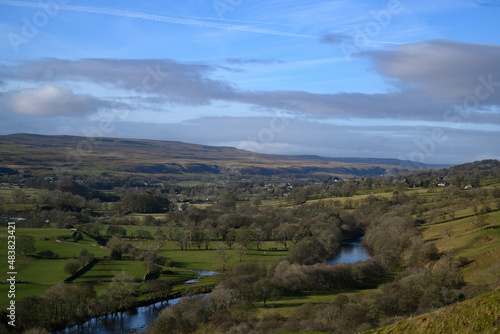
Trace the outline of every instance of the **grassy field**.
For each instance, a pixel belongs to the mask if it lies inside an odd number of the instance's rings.
[[[79,244],[61,242],[41,241],[36,241],[35,244],[37,251],[51,250],[53,252],[59,254],[59,258],[71,259],[69,258],[77,257],[83,249],[85,249],[92,253],[97,257],[103,257],[109,255],[109,251],[106,249],[99,246],[93,246],[89,244]]]
[[[358,193],[350,197],[332,197],[320,199],[312,199],[305,202],[308,204],[322,202],[329,202],[338,201],[342,204],[344,204],[348,201],[354,202],[363,200],[371,196],[380,197],[384,198],[391,199],[394,195],[393,191],[380,191],[380,189],[373,189],[369,190],[364,190],[358,191]],[[428,197],[435,196],[436,193],[443,190],[437,188],[433,190],[431,187],[432,192],[429,192],[429,188],[411,188],[404,190],[405,195],[414,195],[418,198],[419,197]]]
[[[349,297],[356,294],[366,292],[371,290],[351,290],[347,291],[337,291],[315,292],[305,292],[300,294],[288,296],[277,296],[267,301],[265,306],[262,302],[255,303],[257,314],[260,316],[268,312],[277,313],[285,317],[289,317],[295,313],[298,307],[306,304],[315,305],[332,303],[339,295],[345,295]]]
[[[45,285],[37,284],[30,284],[16,283],[16,296],[15,300],[19,300],[24,297],[31,295],[41,295],[48,289],[53,285],[49,284],[43,284]],[[0,309],[4,309],[8,307],[9,299],[7,298],[9,289],[9,284],[0,284],[0,294],[3,298],[0,298]],[[6,281],[3,279],[2,283]]]
[[[73,258],[73,254],[77,257],[81,250],[85,248],[97,256],[103,256],[108,254],[107,250],[96,247],[90,247],[87,245],[77,245],[47,241],[36,241],[35,244],[37,251],[50,250],[60,255],[59,259],[40,259],[30,256],[27,257],[16,255],[15,268],[18,274],[17,281],[24,281],[33,282],[39,284],[54,284],[66,279],[69,275],[64,272],[64,265]],[[3,283],[7,277],[7,238],[0,238],[0,261],[2,261],[0,275],[0,279]]]
[[[101,260],[89,270],[81,276],[75,280],[75,282],[86,281],[111,281],[115,275],[123,271],[127,272],[131,274],[138,280],[142,280],[146,274],[146,270],[142,262],[138,261],[119,261],[105,260]]]
[[[16,278],[17,281],[31,282],[35,284],[55,284],[60,282],[69,277],[69,275],[64,272],[64,266],[68,260],[53,259],[49,260],[45,259],[39,259],[28,257],[16,257],[15,268],[17,273]],[[7,261],[5,257],[0,258],[2,262],[0,276],[0,281],[5,282],[8,277],[7,272]]]
[[[180,250],[178,244],[170,241],[163,246],[160,253],[168,260],[172,261],[172,266],[182,268],[199,269],[212,270],[216,271],[221,269],[216,259],[217,248],[224,244],[221,242],[211,242],[209,250],[193,248],[186,250]],[[252,249],[248,250],[247,254],[243,255],[241,261],[264,261],[269,262],[287,255],[287,251],[282,250],[282,245],[276,242],[262,242],[260,251]],[[151,250],[155,248],[154,241],[150,240],[143,240],[141,241],[129,241],[132,245],[140,249],[147,250]],[[229,267],[240,263],[239,253],[234,249],[227,252],[232,255],[227,265]],[[268,250],[271,248],[277,248],[281,250]]]
[[[53,241],[58,240],[63,240],[63,237],[70,237],[74,230],[68,229],[40,228],[21,228],[22,222],[16,223],[15,235],[18,237],[22,235],[29,235],[34,237],[37,241],[42,240],[46,241],[49,240]],[[93,245],[97,245],[96,240],[91,238],[84,233],[81,234],[82,239],[77,242],[79,244]],[[0,238],[8,235],[8,229],[0,226]],[[69,242],[75,242],[71,239],[65,240]]]
[[[137,286],[140,292],[141,283],[146,273],[146,269],[141,261],[119,261],[105,260],[109,255],[109,250],[98,246],[95,240],[82,233],[84,239],[76,243],[56,240],[63,236],[70,235],[73,231],[68,229],[34,228],[27,229],[16,228],[16,237],[23,235],[32,235],[35,239],[36,252],[49,250],[60,255],[58,259],[38,259],[34,256],[16,256],[15,268],[17,272],[16,281],[29,283],[17,283],[16,300],[32,294],[41,296],[48,288],[70,277],[63,269],[66,263],[75,259],[84,248],[93,253],[100,261],[73,281],[77,283],[92,283],[98,295],[103,295],[109,288],[111,281],[116,274],[123,271],[131,273],[138,282]],[[171,261],[171,267],[162,267],[162,272],[156,279],[172,280],[178,283],[172,287],[174,292],[181,292],[189,288],[199,288],[217,283],[217,276],[204,276],[197,282],[187,285],[183,282],[199,278],[198,273],[189,269],[218,271],[221,269],[216,259],[216,248],[222,245],[222,242],[212,242],[209,250],[188,249],[180,251],[176,242],[167,242],[161,250],[161,254]],[[250,250],[242,257],[242,261],[270,261],[287,255],[287,251],[269,251],[268,248],[282,248],[278,243],[265,241],[262,245],[263,251]],[[0,282],[7,282],[7,240],[8,232],[7,228],[0,228]],[[125,240],[140,249],[147,250],[154,248],[154,240]],[[153,227],[134,226],[126,227],[129,234],[143,228],[153,234],[157,228]],[[240,263],[239,254],[232,249],[232,256],[227,267]],[[6,297],[10,285],[0,284],[0,293]],[[8,298],[1,298],[0,303],[1,307],[7,306]],[[138,300],[147,298],[147,293],[139,292]]]
[[[132,237],[136,231],[140,230],[144,230],[150,232],[153,237],[155,235],[153,234],[157,231],[158,227],[140,226],[122,226],[127,232],[126,237]]]
[[[429,224],[425,225],[420,229],[425,240],[434,242],[439,250],[443,252],[454,254],[455,257],[465,257],[471,262],[464,267],[464,278],[468,284],[478,284],[487,283],[493,281],[494,277],[488,277],[487,271],[494,263],[500,263],[500,210],[486,214],[488,225],[478,232],[472,223],[475,217],[464,218],[440,224]],[[448,231],[450,238],[446,235]]]
[[[420,334],[435,333],[500,333],[500,290],[488,292],[474,298],[438,311],[413,318],[391,325],[379,330],[369,332],[378,334],[401,333],[411,333]]]
[[[24,191],[27,196],[28,200],[37,197],[40,191],[39,189],[29,188],[21,188],[20,190]],[[8,196],[10,197],[14,191],[19,190],[19,188],[0,187],[0,196]]]
[[[32,235],[35,239],[35,244],[36,252],[49,250],[60,255],[58,259],[39,259],[33,256],[24,256],[16,255],[15,263],[16,281],[16,300],[31,294],[40,295],[44,293],[50,286],[61,282],[69,277],[69,274],[65,273],[64,268],[66,263],[73,260],[73,257],[78,257],[81,250],[86,249],[90,252],[94,253],[96,257],[103,257],[109,255],[109,251],[94,245],[96,241],[83,234],[84,239],[77,243],[65,242],[56,242],[57,238],[62,235],[70,235],[72,231],[67,229],[27,229],[17,228],[15,234],[16,238],[22,235]],[[8,251],[7,246],[7,228],[0,228],[0,282],[5,282],[8,277],[7,272],[9,272],[7,258]],[[7,284],[0,284],[0,293],[5,297],[9,288]],[[0,298],[2,307],[7,298]],[[28,283],[18,283],[20,282],[30,282]]]

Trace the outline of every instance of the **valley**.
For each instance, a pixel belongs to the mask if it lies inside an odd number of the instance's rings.
[[[252,333],[293,333],[311,331],[326,333],[353,333],[363,331],[415,327],[425,316],[427,326],[438,326],[440,312],[466,312],[463,304],[496,298],[500,274],[500,161],[488,160],[434,170],[421,167],[411,172],[377,176],[298,174],[249,175],[236,168],[221,176],[220,169],[186,171],[185,166],[201,160],[184,156],[178,152],[173,159],[184,169],[177,174],[124,171],[125,166],[140,165],[155,155],[153,147],[167,144],[154,142],[152,147],[126,154],[118,149],[120,140],[115,138],[99,162],[107,171],[92,168],[87,159],[56,176],[51,165],[63,156],[56,137],[50,146],[44,137],[36,146],[29,137],[16,142],[34,154],[29,165],[20,163],[17,151],[2,152],[2,169],[0,193],[0,256],[4,264],[12,262],[16,283],[15,297],[17,333],[36,328],[41,333],[69,328],[89,332],[101,322],[120,323],[120,319],[131,319],[137,307],[175,299],[176,305],[157,312],[154,322],[137,330],[152,334],[174,331],[181,333],[224,333],[229,330]],[[343,250],[341,245],[361,239],[368,256],[343,263],[331,263]],[[214,167],[224,161],[225,148],[219,148],[215,159],[214,148],[199,148]],[[265,157],[263,164],[278,166],[299,163],[295,158]],[[174,155],[170,149],[160,154],[156,163],[165,165],[165,157]],[[0,284],[0,294],[7,295],[12,291],[11,284]],[[0,277],[5,283],[11,276],[7,267],[2,267]],[[484,323],[486,330],[495,331],[499,325]],[[219,273],[206,276],[197,274],[201,270]],[[1,299],[2,310],[8,307],[9,299]],[[14,239],[15,251],[9,248],[6,241]],[[477,328],[471,322],[459,330]],[[112,169],[112,154],[119,163]],[[99,318],[89,327],[88,319]],[[356,163],[348,168],[365,168]],[[245,159],[233,158],[241,165]],[[493,317],[500,317],[493,307]]]

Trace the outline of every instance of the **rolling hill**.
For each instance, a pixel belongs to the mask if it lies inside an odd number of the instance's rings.
[[[171,141],[107,138],[94,138],[71,136],[51,136],[27,134],[0,135],[0,165],[2,174],[17,170],[48,174],[55,170],[63,170],[75,174],[100,173],[127,174],[134,173],[182,178],[188,175],[201,174],[258,175],[274,176],[273,175],[302,177],[307,176],[327,175],[344,177],[391,174],[431,167],[420,164],[394,159],[330,158],[315,156],[293,156],[260,154],[230,147],[222,147],[208,146]]]
[[[498,333],[500,330],[500,290],[497,290],[484,293],[476,297],[458,304],[427,314],[419,316],[396,323],[376,331],[370,331],[369,333],[377,334],[400,333],[420,333],[424,334],[431,333]]]

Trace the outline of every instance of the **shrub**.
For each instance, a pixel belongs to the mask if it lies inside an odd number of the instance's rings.
[[[71,261],[67,263],[66,263],[64,267],[64,271],[69,274],[72,275],[76,274],[81,267],[80,263],[77,261]]]
[[[55,259],[59,257],[59,254],[53,252],[49,250],[45,250],[47,251],[41,251],[36,254],[37,256],[38,257],[44,259]]]

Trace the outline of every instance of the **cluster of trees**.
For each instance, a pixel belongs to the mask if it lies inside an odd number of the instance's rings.
[[[336,333],[347,333],[360,332],[379,327],[411,314],[420,314],[462,300],[465,296],[458,288],[462,285],[460,273],[446,258],[438,262],[433,267],[426,269],[422,267],[399,274],[394,282],[381,285],[379,290],[350,297],[341,294],[332,303],[322,304],[305,304],[297,308],[287,319],[276,313],[268,313],[256,320],[247,311],[252,309],[254,301],[280,298],[280,294],[269,278],[259,279],[255,276],[243,275],[231,277],[218,285],[208,297],[198,296],[186,298],[173,307],[163,311],[148,332],[152,334],[169,332],[180,333],[260,333],[318,331]]]
[[[167,197],[160,194],[148,192],[149,191],[138,191],[127,194],[123,197],[121,201],[121,207],[125,210],[142,213],[152,213],[165,212],[170,210],[170,203]]]
[[[399,205],[388,205],[385,199],[367,198],[356,210],[353,216],[366,219],[366,243],[374,255],[372,260],[357,263],[332,265],[318,261],[305,262],[295,261],[295,252],[306,244],[315,245],[320,242],[311,242],[306,238],[291,247],[288,257],[276,261],[269,265],[262,263],[243,263],[234,267],[228,272],[225,280],[218,284],[207,298],[197,296],[185,299],[179,304],[164,311],[149,330],[151,334],[168,332],[185,333],[201,332],[220,333],[273,333],[277,331],[306,331],[351,332],[367,330],[381,326],[397,317],[424,312],[452,303],[464,297],[459,289],[464,285],[459,266],[451,257],[440,257],[435,246],[426,246],[415,227],[416,221],[408,214],[398,215]],[[394,282],[382,284],[379,290],[351,298],[340,296],[332,304],[306,305],[299,308],[295,314],[287,318],[270,314],[257,321],[248,312],[258,300],[265,304],[270,300],[278,299],[282,296],[308,291],[338,291],[374,287],[382,282],[389,270],[406,264],[410,269],[398,275]],[[306,254],[314,250],[306,247]]]
[[[86,249],[82,249],[82,250],[79,255],[77,260],[68,262],[65,264],[64,269],[65,272],[70,275],[74,275],[82,268],[94,260],[95,256],[94,254],[90,252]]]
[[[97,296],[93,287],[87,284],[71,283],[62,283],[52,286],[41,296],[32,295],[18,300],[16,304],[16,329],[21,330],[39,327],[53,331],[80,324],[93,317],[104,315],[116,315],[130,307],[135,303],[137,292],[136,278],[125,272],[120,272],[112,279],[109,290],[102,296]],[[146,289],[152,297],[167,297],[171,289],[171,284],[167,282],[160,282],[152,283],[148,282]]]
[[[109,239],[106,246],[110,249],[111,254],[110,255],[111,259],[116,260],[120,260],[126,255],[129,259],[143,261],[144,265],[146,269],[146,276],[157,273],[161,270],[161,266],[168,264],[166,260],[163,256],[158,253],[161,247],[157,245],[156,249],[151,251],[139,250],[138,248],[134,247],[119,236],[114,236]]]
[[[207,298],[198,297],[188,298],[178,305],[163,312],[148,332],[157,333],[168,331],[183,333],[203,332],[220,333],[273,333],[277,331],[304,331],[311,330],[335,332],[357,332],[383,326],[398,318],[427,312],[463,299],[472,292],[465,289],[460,268],[464,261],[445,255],[440,255],[434,243],[424,243],[416,226],[423,222],[421,215],[435,209],[432,204],[440,203],[440,209],[453,204],[454,196],[487,202],[493,201],[498,198],[497,189],[454,192],[453,187],[430,200],[419,200],[405,195],[402,186],[392,199],[373,196],[350,203],[350,210],[347,214],[339,201],[319,202],[301,206],[293,210],[293,216],[300,221],[300,217],[309,217],[305,236],[292,246],[287,257],[267,266],[262,263],[244,263],[232,268],[228,274],[229,278],[219,284]],[[295,314],[287,318],[271,314],[256,321],[248,313],[254,302],[259,300],[265,303],[281,296],[306,291],[335,291],[370,287],[379,284],[389,270],[397,266],[407,266],[407,270],[398,275],[393,282],[380,285],[378,290],[351,298],[340,296],[333,303],[319,306],[304,304]],[[315,258],[314,254],[321,254],[320,241],[311,239],[315,220],[323,220],[327,226],[339,228],[341,235],[354,235],[361,230],[365,231],[364,242],[374,258],[361,263],[329,265],[321,262],[322,258]],[[284,209],[278,216],[283,217]],[[427,211],[420,211],[422,207]]]

